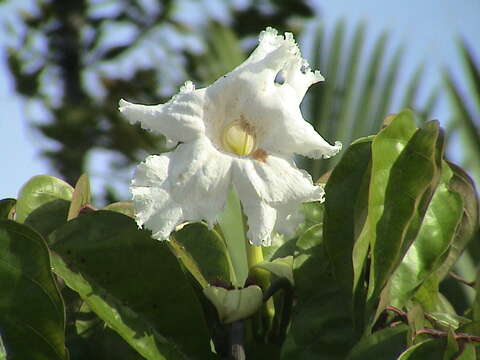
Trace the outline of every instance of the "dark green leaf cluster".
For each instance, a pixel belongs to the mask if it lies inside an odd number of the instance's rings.
[[[263,250],[268,262],[252,267],[244,285],[245,264],[240,260],[244,244],[231,244],[240,238],[232,229],[242,228],[242,217],[231,198],[218,227],[210,229],[203,223],[187,224],[172,234],[169,242],[158,242],[135,224],[131,202],[114,203],[99,211],[92,206],[88,178],[83,174],[74,188],[58,178],[43,175],[32,178],[20,191],[18,198],[0,200],[0,278],[2,286],[0,301],[0,357],[8,359],[218,359],[246,353],[247,358],[294,359],[476,359],[476,345],[480,343],[480,296],[476,296],[465,311],[456,309],[441,290],[442,282],[451,277],[463,281],[450,271],[478,228],[478,200],[473,183],[461,168],[445,160],[443,131],[435,120],[416,128],[411,111],[406,110],[387,118],[381,131],[376,135],[356,140],[346,151],[325,184],[326,204],[313,203],[304,205],[305,221],[294,238],[279,240],[276,245]],[[216,310],[201,290],[211,285],[231,288],[260,284],[264,295],[263,306],[251,317],[228,324],[220,323]]]

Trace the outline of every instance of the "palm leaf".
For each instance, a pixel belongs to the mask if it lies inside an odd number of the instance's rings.
[[[312,68],[319,69],[327,80],[309,91],[309,106],[305,110],[305,118],[309,120],[324,138],[331,142],[339,139],[346,147],[353,139],[376,133],[380,128],[384,118],[391,111],[395,112],[405,107],[412,107],[419,113],[422,119],[428,117],[436,103],[438,92],[432,92],[425,104],[420,106],[416,103],[424,67],[419,67],[412,76],[404,92],[402,106],[397,109],[392,109],[392,100],[397,91],[397,79],[401,66],[403,48],[399,46],[387,62],[387,54],[388,38],[387,33],[383,33],[375,39],[372,52],[365,64],[361,61],[365,54],[365,25],[361,23],[356,26],[351,42],[345,37],[346,25],[341,19],[336,25],[330,42],[324,40],[323,23],[318,24],[313,38],[313,57]],[[339,156],[330,160],[305,160],[301,163],[312,175],[315,180],[337,163]],[[324,62],[320,54],[324,54],[328,61]]]

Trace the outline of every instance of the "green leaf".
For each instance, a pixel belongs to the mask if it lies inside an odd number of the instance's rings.
[[[117,212],[123,214],[132,218],[134,218],[134,210],[133,203],[131,202],[116,202],[108,205],[101,210],[107,210]]]
[[[80,212],[83,207],[91,203],[91,196],[90,185],[89,180],[86,174],[82,174],[76,184],[72,197],[68,213],[67,220],[71,220],[79,215]]]
[[[252,285],[238,289],[226,289],[222,287],[210,286],[203,289],[203,293],[209,301],[213,304],[217,311],[219,319],[222,323],[227,324],[250,317],[259,310],[262,305],[262,289],[256,285]]]
[[[54,177],[45,175],[40,175],[32,178],[21,189],[17,200],[15,221],[29,225],[45,236],[67,221],[67,217],[71,199],[74,191],[72,187],[64,181]]]
[[[446,360],[455,359],[456,355],[459,351],[459,347],[457,342],[455,339],[455,335],[452,329],[450,327],[448,330],[447,342],[444,354],[443,356],[443,360]]]
[[[51,234],[50,239],[54,251],[59,255],[53,258],[54,272],[62,278],[69,287],[76,291],[94,312],[141,354],[147,359],[158,359],[209,358],[210,352],[208,329],[203,315],[201,306],[189,282],[175,257],[170,251],[167,243],[153,240],[146,231],[140,231],[132,219],[121,214],[107,211],[96,211],[76,218]]]
[[[480,272],[477,272],[477,276],[475,282],[475,296],[474,301],[471,307],[472,311],[472,318],[474,322],[474,330],[477,335],[480,335]]]
[[[413,297],[415,303],[419,303],[424,311],[436,312],[437,311],[442,311],[443,305],[441,301],[439,290],[439,282],[438,277],[434,274],[431,276],[427,277],[416,291]]]
[[[0,220],[0,283],[2,287],[0,299],[0,327],[4,345],[9,359],[69,359],[65,346],[65,315],[64,306],[50,269],[49,252],[45,242],[39,234],[28,227],[10,220]]]
[[[271,261],[266,261],[253,265],[256,267],[266,270],[280,278],[285,278],[289,280],[292,285],[294,285],[293,272],[292,273],[293,263],[293,256],[286,256],[288,257],[277,258]]]
[[[358,343],[357,343],[348,356],[346,360],[363,360],[367,359],[384,360],[395,360],[402,352],[406,346],[406,339],[408,328],[405,324],[401,324],[392,328],[386,328],[378,331],[364,338]]]
[[[285,343],[282,349],[282,359],[344,359],[353,345],[355,340],[350,312],[350,293],[344,290],[333,276],[323,244],[322,237],[322,228],[321,224],[313,227],[307,231],[297,240],[294,261],[294,273],[296,296],[296,304],[293,311],[291,326]]]
[[[23,186],[19,193],[16,210],[16,221],[21,223],[25,221],[30,214],[42,206],[60,200],[71,201],[74,189],[64,181],[54,177],[46,175],[40,175],[32,178]]]
[[[446,343],[445,339],[429,339],[411,347],[401,354],[398,358],[398,360],[438,360],[443,358],[444,350]]]
[[[449,251],[447,251],[454,239],[458,225],[463,215],[463,198],[456,192],[450,190],[450,182],[454,174],[445,162],[442,171],[442,180],[436,190],[427,210],[418,234],[416,238],[390,280],[390,305],[401,308],[413,295],[426,278],[440,267]]]
[[[392,273],[401,261],[418,231],[429,201],[438,182],[440,174],[440,165],[443,148],[443,139],[436,121],[427,123],[412,136],[402,153],[396,156],[398,149],[397,144],[401,144],[407,138],[411,128],[412,114],[408,111],[404,111],[397,116],[383,132],[385,138],[377,136],[372,144],[373,163],[370,190],[369,212],[365,229],[361,234],[370,237],[370,242],[372,249],[372,260],[367,301],[374,307],[376,300]],[[402,126],[402,122],[408,121],[410,125]],[[391,132],[390,138],[385,135]]]
[[[223,240],[215,230],[210,230],[206,224],[202,223],[196,223],[187,225],[179,231],[172,235],[173,241],[177,245],[174,252],[190,271],[189,262],[183,261],[187,255],[195,264],[208,284],[211,284],[218,280],[225,282],[232,282],[231,274],[233,267],[227,249]],[[206,286],[201,284],[204,288]]]
[[[427,336],[422,334],[415,336],[418,331],[424,328],[428,322],[425,318],[424,311],[422,307],[423,306],[416,302],[411,302],[407,304],[407,317],[409,329],[408,344],[410,345],[422,342]]]
[[[355,208],[360,195],[363,179],[368,176],[371,153],[371,139],[354,142],[346,151],[338,165],[334,168],[325,188],[326,196],[325,203],[324,236],[325,245],[336,279],[347,289],[353,289],[354,274],[352,254],[356,237],[356,229],[361,221],[355,215]]]
[[[13,211],[14,211],[16,203],[16,199],[10,198],[6,198],[1,200],[0,201],[0,219],[10,219],[10,215],[13,209]]]
[[[377,224],[382,214],[389,175],[392,167],[401,152],[415,131],[415,126],[413,120],[413,114],[407,110],[398,114],[388,117],[389,124],[374,137],[372,144],[371,177],[365,177],[362,185],[360,185],[359,193],[368,196],[368,202],[366,220],[362,219],[366,216],[361,212],[354,215],[360,219],[356,222],[364,223],[364,227],[354,226],[354,234],[360,233],[354,247],[352,256],[354,260],[354,287],[359,308],[356,312],[363,315],[362,302],[365,281],[363,280],[364,272],[364,265],[370,243],[375,241]],[[347,229],[352,225],[346,225]],[[370,182],[365,184],[365,180]],[[361,210],[365,213],[365,208]],[[352,214],[346,216],[352,217]]]
[[[440,279],[443,279],[448,273],[457,261],[470,240],[478,229],[479,206],[477,193],[473,181],[466,173],[463,169],[452,163],[448,162],[448,165],[454,174],[452,179],[449,184],[449,188],[460,195],[464,204],[462,218],[456,232],[455,237],[452,243],[447,257],[437,272]]]

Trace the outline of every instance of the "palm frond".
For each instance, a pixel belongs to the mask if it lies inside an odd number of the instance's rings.
[[[384,118],[392,110],[397,111],[405,107],[414,107],[422,119],[430,115],[438,97],[438,92],[432,92],[425,104],[420,106],[416,103],[421,82],[423,67],[417,68],[408,84],[403,96],[401,108],[392,109],[392,100],[397,91],[397,80],[401,67],[403,47],[398,47],[391,57],[387,60],[388,34],[384,32],[375,39],[372,51],[365,64],[361,61],[366,51],[365,39],[366,27],[362,22],[356,26],[351,40],[346,38],[346,26],[342,19],[336,25],[330,42],[325,41],[324,27],[322,23],[318,24],[313,39],[313,57],[312,68],[320,69],[327,80],[310,91],[309,105],[306,111],[305,118],[310,120],[319,133],[329,141],[339,140],[346,146],[356,138],[376,133],[380,128]],[[337,162],[337,157],[329,160],[303,160],[303,166],[317,179]],[[327,54],[322,58],[320,54]]]

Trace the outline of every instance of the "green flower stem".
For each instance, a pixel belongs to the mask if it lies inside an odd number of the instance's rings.
[[[233,322],[230,326],[230,359],[235,360],[244,360],[246,359],[244,347],[244,324],[243,320]]]
[[[262,248],[261,246],[257,246],[250,244],[248,239],[246,239],[247,243],[246,246],[247,256],[247,260],[248,268],[250,269],[255,265],[264,261]]]
[[[253,266],[264,261],[262,246],[257,246],[250,244],[247,234],[248,230],[247,219],[242,206],[242,215],[243,219],[247,260],[248,270],[248,274],[247,283],[252,282],[261,287],[264,292],[270,285],[270,275],[268,271]],[[255,337],[260,333],[266,333],[271,328],[275,312],[273,300],[269,299],[262,307],[261,312],[252,318],[252,325],[254,330],[252,335]]]
[[[264,301],[269,301],[274,294],[279,290],[283,290],[283,295],[281,309],[279,315],[280,319],[274,323],[274,327],[271,332],[272,342],[280,346],[282,345],[285,340],[286,336],[287,329],[290,322],[292,308],[293,306],[293,300],[294,296],[293,287],[291,283],[288,279],[284,278],[280,278],[271,285],[264,293]]]
[[[270,282],[269,279],[269,275],[268,271],[253,266],[259,263],[263,262],[263,250],[261,246],[257,246],[250,244],[247,235],[246,216],[243,214],[244,222],[246,244],[247,262],[249,272],[249,276],[247,281],[252,281],[256,284],[260,286],[264,291],[268,288]]]

